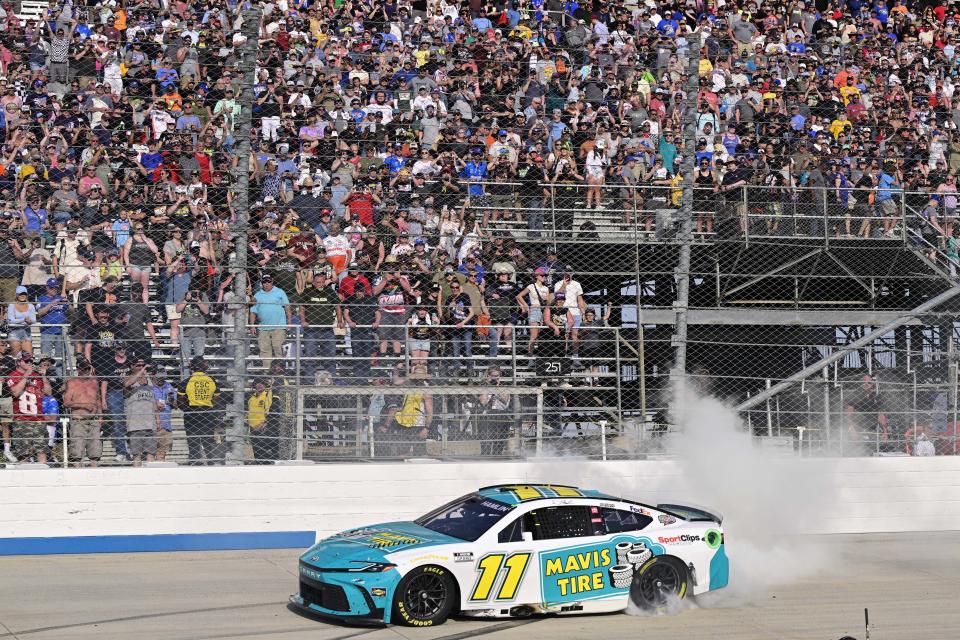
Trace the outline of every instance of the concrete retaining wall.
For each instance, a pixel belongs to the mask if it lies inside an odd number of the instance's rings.
[[[314,537],[365,524],[415,517],[446,501],[485,485],[518,482],[552,482],[594,488],[652,503],[687,500],[701,504],[705,499],[684,490],[684,470],[674,462],[546,460],[531,462],[499,462],[415,464],[411,463],[256,467],[54,470],[0,470],[0,554],[305,546]],[[853,533],[960,529],[960,457],[930,458],[869,458],[826,460],[783,460],[783,464],[801,470],[804,476],[831,485],[833,496],[817,517],[807,518],[800,528],[809,533]],[[725,505],[709,505],[722,511]]]

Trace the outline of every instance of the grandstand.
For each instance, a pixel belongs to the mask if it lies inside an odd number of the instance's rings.
[[[6,397],[0,403],[6,459],[128,465],[156,459],[191,464],[404,457],[512,457],[550,450],[605,457],[654,455],[670,423],[671,384],[680,376],[740,407],[756,435],[791,450],[821,454],[884,453],[955,452],[957,423],[956,290],[960,102],[952,96],[956,16],[944,2],[828,8],[815,2],[789,11],[784,3],[612,3],[462,3],[442,1],[323,7],[308,2],[241,11],[230,3],[170,15],[149,5],[21,3],[0,38],[11,58],[0,77],[4,140],[0,168],[0,288],[6,343],[1,354]]]

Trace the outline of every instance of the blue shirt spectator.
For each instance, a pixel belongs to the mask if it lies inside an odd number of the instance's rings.
[[[290,304],[286,293],[281,289],[274,286],[271,278],[265,276],[262,281],[262,287],[253,295],[256,302],[251,309],[251,313],[256,314],[257,325],[262,328],[280,328],[287,324],[287,310]]]

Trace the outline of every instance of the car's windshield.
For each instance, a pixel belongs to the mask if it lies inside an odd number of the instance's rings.
[[[417,524],[437,532],[468,541],[475,541],[513,509],[511,506],[473,494],[460,498],[429,513],[416,520]]]

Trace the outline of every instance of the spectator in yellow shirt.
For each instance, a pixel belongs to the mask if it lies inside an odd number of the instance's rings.
[[[256,379],[254,391],[249,397],[247,405],[247,421],[250,431],[250,438],[255,460],[269,460],[275,457],[269,454],[276,451],[276,435],[268,433],[267,417],[273,402],[273,394],[272,389],[268,388],[265,379]]]

